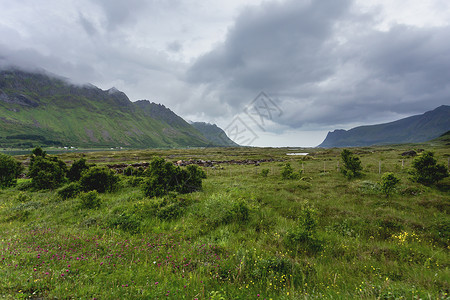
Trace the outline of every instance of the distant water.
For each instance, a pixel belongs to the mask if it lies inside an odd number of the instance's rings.
[[[309,154],[310,153],[286,153],[286,155],[297,156],[305,156]]]
[[[109,151],[122,151],[118,149],[79,149],[65,150],[61,149],[59,150],[45,150],[47,154],[54,155],[54,154],[71,153],[84,153],[88,152]],[[14,156],[21,155],[31,155],[32,151],[33,150],[0,150],[0,153],[2,153]]]

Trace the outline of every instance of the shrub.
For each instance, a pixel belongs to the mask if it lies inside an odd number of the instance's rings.
[[[91,191],[95,190],[100,193],[110,192],[114,191],[117,187],[118,181],[118,176],[116,175],[110,170],[106,168],[97,167],[93,167],[88,170],[84,171],[80,179],[80,184],[83,191]]]
[[[81,191],[81,187],[79,183],[75,182],[72,182],[67,185],[61,188],[57,191],[57,194],[63,199],[67,199],[76,197]]]
[[[177,168],[180,185],[176,189],[177,192],[182,193],[189,193],[201,190],[202,188],[202,179],[206,179],[206,174],[199,166],[195,165],[190,165],[183,169]]]
[[[250,211],[246,203],[241,199],[240,201],[234,202],[230,213],[231,213],[231,219],[239,223],[246,223],[249,219],[249,213]]]
[[[110,227],[133,233],[135,233],[139,232],[140,226],[140,222],[136,218],[134,215],[124,212],[119,215],[115,216],[113,216],[108,222]]]
[[[262,177],[267,177],[269,172],[269,169],[262,169],[261,172]]]
[[[60,186],[65,180],[66,166],[64,162],[56,158],[52,157],[34,156],[32,158],[28,174],[28,176],[32,178],[32,186],[37,189],[54,189]]]
[[[394,189],[397,184],[399,183],[400,179],[397,178],[393,173],[389,172],[383,174],[380,184],[382,192],[388,197]]]
[[[31,201],[32,198],[27,194],[23,192],[20,192],[16,197],[16,201],[21,202],[27,202]]]
[[[84,208],[91,209],[100,207],[101,203],[101,200],[99,196],[97,191],[90,191],[86,193],[81,193],[79,196],[81,203],[81,207]]]
[[[341,169],[341,171],[346,178],[350,179],[354,178],[359,177],[363,174],[361,173],[362,169],[361,162],[358,157],[354,156],[352,152],[346,149],[344,149],[341,153],[341,158],[343,162],[343,166]]]
[[[149,169],[144,173],[149,177],[144,185],[144,192],[147,197],[159,197],[167,194],[172,191],[182,193],[188,193],[200,190],[202,187],[202,179],[206,178],[206,174],[202,169],[195,165],[191,165],[184,169],[179,168],[181,167],[176,167],[171,163],[166,161],[162,158],[156,158],[151,161]]]
[[[4,188],[14,186],[17,184],[17,179],[23,169],[22,164],[12,157],[12,156],[0,153],[0,188]]]
[[[289,179],[299,179],[301,176],[303,171],[301,170],[297,172],[294,172],[292,167],[291,167],[290,163],[286,163],[283,168],[281,175],[282,175],[282,179],[286,180]]]
[[[411,179],[416,182],[420,183],[424,185],[431,185],[436,183],[442,179],[448,176],[448,171],[445,166],[441,164],[437,164],[437,161],[434,157],[434,153],[429,151],[425,151],[419,156],[414,159],[412,163],[412,168],[410,171]]]
[[[323,249],[322,241],[317,237],[316,231],[318,222],[317,221],[317,214],[315,210],[311,207],[305,206],[302,210],[296,226],[293,230],[289,231],[286,236],[284,242],[286,247],[298,251],[296,252],[303,251],[310,254],[317,253]]]
[[[67,174],[68,179],[73,182],[76,181],[80,180],[83,171],[87,170],[90,168],[86,163],[86,159],[82,158],[81,159],[74,161]]]

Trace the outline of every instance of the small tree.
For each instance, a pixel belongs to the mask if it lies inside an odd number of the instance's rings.
[[[12,157],[12,156],[0,153],[0,188],[10,187],[16,185],[18,176],[19,176],[23,169],[22,164]]]
[[[380,185],[382,191],[386,196],[388,198],[395,187],[400,181],[393,173],[389,172],[385,173],[384,173],[381,179]]]
[[[412,163],[412,169],[410,170],[411,178],[414,181],[426,185],[431,185],[436,183],[449,175],[446,167],[441,164],[437,164],[437,161],[434,157],[434,153],[429,151],[424,151],[421,155],[415,158]]]
[[[341,158],[343,162],[343,167],[341,168],[341,172],[349,179],[359,177],[363,174],[361,173],[362,169],[361,162],[358,157],[354,156],[352,152],[346,149],[344,149],[341,153]]]

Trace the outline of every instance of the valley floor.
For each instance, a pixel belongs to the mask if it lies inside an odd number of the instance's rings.
[[[143,181],[131,176],[120,175],[119,187],[116,192],[100,194],[101,205],[97,208],[82,207],[79,196],[63,200],[54,190],[34,191],[28,188],[28,179],[19,180],[17,187],[0,190],[0,296],[9,299],[43,299],[64,298],[87,299],[385,299],[448,299],[450,286],[449,254],[450,218],[449,178],[434,186],[428,187],[410,181],[408,172],[413,158],[404,157],[400,154],[413,146],[351,149],[362,161],[363,177],[349,181],[341,174],[340,149],[278,149],[252,148],[128,151],[61,154],[57,157],[70,164],[81,156],[98,165],[143,162],[159,156],[174,162],[181,160],[229,161],[234,160],[268,160],[257,164],[233,164],[225,163],[203,168],[207,175],[201,191],[188,194],[174,194],[158,198],[145,197],[142,187]],[[401,181],[389,198],[380,191],[379,183],[384,172],[393,172]],[[450,153],[448,147],[431,148],[440,163],[447,165]],[[297,179],[282,179],[282,172],[287,161],[299,175]],[[310,152],[308,156],[287,156],[288,153]],[[27,156],[17,157],[26,162]]]

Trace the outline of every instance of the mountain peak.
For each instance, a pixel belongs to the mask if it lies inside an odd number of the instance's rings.
[[[337,130],[328,133],[326,138],[318,147],[353,147],[377,145],[388,144],[413,143],[419,143],[428,141],[438,137],[450,129],[450,106],[446,105],[442,105],[432,110],[422,114],[409,117],[392,122],[382,124],[356,127],[349,130]]]

